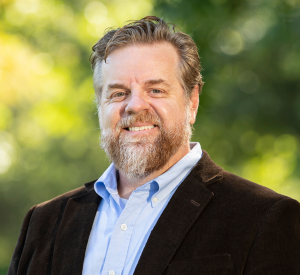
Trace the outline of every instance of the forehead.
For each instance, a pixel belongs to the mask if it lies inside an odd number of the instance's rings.
[[[103,86],[111,82],[117,81],[128,85],[133,81],[139,83],[151,78],[163,78],[169,81],[176,81],[178,77],[178,68],[179,56],[174,46],[167,42],[161,42],[161,43],[130,45],[115,50],[108,56],[106,62],[102,61],[102,82]]]

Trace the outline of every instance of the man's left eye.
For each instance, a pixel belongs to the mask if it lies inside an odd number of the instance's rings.
[[[153,89],[152,92],[152,93],[159,94],[157,93],[162,93],[162,91],[157,89]]]

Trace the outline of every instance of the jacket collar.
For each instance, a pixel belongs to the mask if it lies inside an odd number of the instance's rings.
[[[86,190],[81,195],[74,197],[68,199],[63,214],[57,233],[53,250],[52,275],[64,275],[68,274],[77,275],[81,275],[82,271],[86,248],[96,212],[97,212],[98,206],[101,199],[96,193],[93,188],[94,181],[89,183],[85,184]]]
[[[183,181],[174,194],[157,222],[151,233],[135,270],[134,275],[144,275],[161,274],[164,272],[180,244],[188,231],[212,199],[214,195],[206,186],[222,178],[223,172],[222,168],[213,163],[206,151],[203,151],[203,156],[184,181]]]
[[[200,179],[200,182],[205,186],[206,186],[218,180],[222,179],[223,175],[223,169],[212,161],[208,154],[205,150],[203,150],[203,154],[201,158],[194,168],[193,169],[194,173],[195,171],[197,175]]]

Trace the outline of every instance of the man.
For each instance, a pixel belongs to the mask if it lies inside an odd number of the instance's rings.
[[[200,72],[200,64],[196,45],[188,35],[176,31],[159,18],[149,16],[118,29],[109,31],[93,48],[94,52],[91,59],[94,76],[94,85],[98,104],[102,146],[112,163],[98,180],[46,202],[31,208],[24,221],[8,274],[61,274],[108,275],[143,274],[237,274],[252,275],[300,274],[300,208],[298,202],[225,171],[211,160],[206,152],[202,151],[199,143],[190,143],[191,128],[196,118],[199,94],[203,84]]]

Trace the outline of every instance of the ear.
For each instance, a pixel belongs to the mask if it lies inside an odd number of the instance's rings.
[[[194,124],[196,120],[197,110],[198,112],[199,98],[199,85],[195,85],[192,91],[190,99],[190,124]]]

